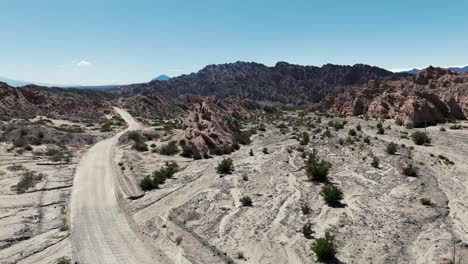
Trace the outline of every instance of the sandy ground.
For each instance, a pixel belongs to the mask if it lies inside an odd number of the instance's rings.
[[[91,148],[81,160],[77,168],[71,200],[71,237],[75,259],[80,263],[125,263],[130,264],[135,263],[152,263],[158,259],[154,255],[134,233],[130,228],[125,216],[120,209],[116,197],[118,185],[115,184],[115,165],[113,161],[114,146],[122,132],[111,138],[100,142]],[[126,112],[116,108],[117,112],[124,118],[129,125],[128,130],[139,129],[138,123]]]
[[[72,249],[69,231],[69,210],[70,196],[76,167],[81,157],[91,146],[85,145],[69,145],[68,149],[73,155],[71,162],[67,164],[56,165],[45,156],[36,156],[30,151],[26,151],[21,155],[17,155],[16,150],[6,151],[12,144],[0,143],[0,264],[15,263],[48,263],[55,263],[58,258],[65,257],[72,259]],[[22,194],[18,194],[12,187],[20,181],[21,175],[28,171],[33,171],[44,174],[44,178],[33,187]],[[85,132],[101,138],[108,137],[116,132],[104,133],[86,128]],[[64,120],[51,120],[50,127],[62,124],[85,126],[86,124],[74,123]],[[39,146],[33,146],[33,151],[43,151],[49,148],[57,148],[49,144]],[[13,171],[9,168],[13,165],[19,165],[24,166],[20,171]]]
[[[321,237],[327,229],[335,234],[338,247],[337,263],[449,263],[454,248],[460,263],[468,263],[468,211],[466,205],[468,201],[468,132],[464,130],[439,131],[440,126],[427,129],[433,140],[431,146],[415,146],[410,139],[400,137],[420,129],[405,129],[388,120],[384,123],[384,127],[391,126],[384,135],[376,135],[376,121],[367,121],[357,118],[347,118],[349,124],[342,130],[332,132],[333,137],[320,139],[319,134],[306,146],[307,150],[317,149],[319,156],[333,163],[330,179],[344,191],[344,208],[332,208],[326,205],[319,193],[321,185],[307,180],[300,151],[294,150],[289,154],[288,149],[298,147],[298,141],[292,138],[292,133],[282,134],[279,129],[269,125],[266,132],[261,132],[253,137],[253,143],[230,155],[195,161],[177,156],[169,157],[151,153],[138,153],[123,145],[117,152],[117,159],[134,168],[134,176],[138,180],[164,165],[165,161],[175,160],[183,169],[158,189],[147,193],[139,200],[124,200],[123,204],[133,229],[155,248],[163,252],[167,263],[224,263],[231,261],[242,263],[316,263],[316,257],[310,249],[311,239],[306,239],[302,233],[302,227],[305,223],[312,222],[316,237]],[[214,171],[219,161],[227,157],[234,159],[235,173],[222,177]],[[360,142],[342,146],[338,142],[339,138],[346,139],[348,131],[359,123],[362,127]],[[410,161],[419,168],[419,177],[409,177],[402,174],[401,169],[403,161]],[[385,154],[385,147],[389,141],[406,145],[398,149],[397,155]],[[242,207],[238,199],[246,194],[253,199],[253,207]],[[377,170],[370,165],[372,154],[380,158],[380,166]],[[456,165],[445,165],[438,157],[439,153],[447,157]],[[424,206],[418,200],[423,197],[431,198],[433,206]],[[306,203],[313,211],[305,216],[300,209]],[[371,138],[371,145],[362,143],[362,138],[368,134]],[[325,127],[329,119],[322,117],[321,128]],[[179,246],[174,242],[177,235],[183,239]],[[246,258],[241,260],[236,258],[240,251]],[[268,147],[269,154],[262,154],[263,147]],[[299,131],[310,130],[299,126]],[[248,155],[251,148],[255,156]]]

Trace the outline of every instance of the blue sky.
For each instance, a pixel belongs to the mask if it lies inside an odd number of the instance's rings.
[[[366,63],[389,69],[401,69],[431,65],[444,66],[468,65],[468,1],[396,0],[389,1],[339,0],[304,1],[204,0],[191,1],[171,0],[163,1],[45,0],[0,0],[0,31],[2,36],[0,43],[0,76],[23,80],[60,84],[105,84],[145,82],[160,74],[173,76],[196,71],[208,64],[214,64],[244,60],[273,65],[278,61],[309,65]]]

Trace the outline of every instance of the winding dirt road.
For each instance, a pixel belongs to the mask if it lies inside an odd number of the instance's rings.
[[[128,128],[111,138],[102,141],[93,146],[82,159],[77,168],[71,199],[71,237],[75,259],[81,264],[90,264],[97,263],[101,264],[110,263],[137,264],[154,263],[155,260],[152,253],[131,229],[122,210],[118,206],[116,194],[117,187],[113,161],[113,151],[119,137],[126,131],[139,129],[140,126],[129,113],[121,109],[114,108],[128,124]]]

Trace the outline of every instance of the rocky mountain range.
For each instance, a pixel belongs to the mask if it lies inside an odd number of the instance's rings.
[[[273,67],[269,67],[262,64],[250,62],[237,62],[228,64],[210,65],[195,73],[172,78],[167,81],[153,81],[149,83],[130,85],[114,90],[114,93],[125,96],[131,96],[136,94],[145,95],[154,95],[172,98],[209,96],[227,97],[231,96],[258,101],[266,101],[294,105],[306,105],[312,102],[317,102],[328,95],[336,94],[352,86],[363,84],[371,79],[384,80],[395,80],[408,75],[403,73],[395,73],[376,67],[360,64],[352,66],[345,66],[328,64],[321,67],[296,65],[280,62]]]
[[[401,124],[419,127],[432,124],[443,123],[451,119],[465,119],[468,115],[468,73],[460,73],[440,68],[429,67],[412,77],[408,77],[397,80],[373,80],[335,96],[330,96],[310,108],[310,110],[320,110],[333,112],[346,115],[362,115],[375,118],[393,118],[398,120]]]

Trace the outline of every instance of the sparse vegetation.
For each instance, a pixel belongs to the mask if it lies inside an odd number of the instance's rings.
[[[431,139],[430,138],[426,132],[417,131],[412,134],[411,137],[413,141],[416,145],[430,144],[431,143]]]
[[[460,124],[453,124],[455,125],[451,125],[449,128],[449,129],[454,130],[461,130],[462,129],[462,125]]]
[[[385,131],[383,127],[378,127],[377,130],[377,134],[382,135],[386,132]]]
[[[301,210],[304,215],[307,215],[311,213],[311,208],[306,204],[305,204],[301,206]]]
[[[159,188],[159,185],[165,183],[166,180],[172,178],[175,173],[179,171],[179,167],[177,163],[172,161],[170,162],[166,162],[165,167],[162,168],[153,172],[152,176],[146,176],[140,183],[140,187],[143,191],[147,191]]]
[[[245,259],[245,256],[243,252],[242,251],[238,251],[236,255],[237,259]]]
[[[138,140],[139,141],[135,141],[132,147],[134,149],[137,151],[142,152],[148,151],[148,146],[144,141]]]
[[[407,164],[409,165],[404,166],[402,169],[403,174],[407,176],[413,176],[411,177],[417,176],[418,170],[418,168],[413,166],[412,164]]]
[[[358,131],[361,131],[362,129],[361,125],[359,123],[356,127],[357,132]]]
[[[311,249],[316,255],[319,261],[329,261],[334,259],[336,253],[335,236],[329,233],[330,232],[325,232],[325,236],[317,239],[311,244]]]
[[[341,204],[340,202],[343,198],[343,194],[341,190],[337,187],[331,184],[327,184],[323,185],[320,193],[321,195],[329,206],[333,207],[337,206]]]
[[[250,156],[254,156],[253,150],[251,149],[250,148],[249,154]]]
[[[55,263],[56,264],[69,264],[71,263],[71,259],[67,257],[63,256],[63,257],[58,258]]]
[[[371,166],[375,168],[379,168],[380,162],[379,158],[375,156],[373,156],[371,164]]]
[[[421,204],[427,206],[431,206],[432,204],[432,202],[430,198],[428,198],[422,197],[424,198],[420,198],[419,200]]]
[[[307,223],[303,225],[302,232],[305,238],[310,239],[311,239],[313,234],[314,234],[314,232],[312,228],[312,224],[311,223]]]
[[[216,171],[220,174],[230,174],[234,171],[233,160],[230,158],[226,158],[228,159],[223,159],[218,165],[216,168]]]
[[[320,160],[317,156],[316,152],[314,149],[313,153],[309,154],[308,158],[305,162],[307,176],[308,176],[309,180],[321,182],[324,182],[328,180],[327,176],[329,171],[331,167],[332,166],[330,162],[324,160]]]
[[[386,153],[392,155],[394,155],[396,153],[397,149],[397,144],[396,144],[392,142],[391,142],[387,145],[386,149]]]
[[[262,150],[263,153],[265,154],[269,154],[268,148],[264,147]]]
[[[249,145],[251,142],[251,133],[248,131],[243,131],[239,132],[233,133],[233,137],[236,142],[243,145]]]
[[[350,136],[354,136],[353,137],[357,135],[357,134],[356,130],[352,129],[351,128],[348,132],[349,137]]]
[[[184,144],[182,147],[182,151],[180,155],[183,157],[189,158],[193,158],[193,148],[191,144]]]
[[[177,142],[175,141],[171,141],[167,144],[162,146],[159,150],[159,154],[164,155],[171,156],[177,154],[179,151],[179,147],[178,149]]]
[[[45,176],[42,173],[38,173],[34,171],[28,171],[23,173],[21,177],[19,182],[15,185],[12,188],[19,194],[25,193],[27,190],[33,187],[38,183],[43,180]]]
[[[300,144],[303,145],[307,145],[309,143],[310,139],[310,137],[308,133],[307,132],[303,132],[301,136]]]
[[[177,245],[180,245],[183,240],[182,236],[177,236],[175,239]]]
[[[113,131],[112,124],[111,122],[107,122],[101,126],[100,131],[101,132],[109,132]]]
[[[239,201],[241,202],[243,206],[245,206],[249,207],[253,205],[252,199],[248,196],[243,196]]]

